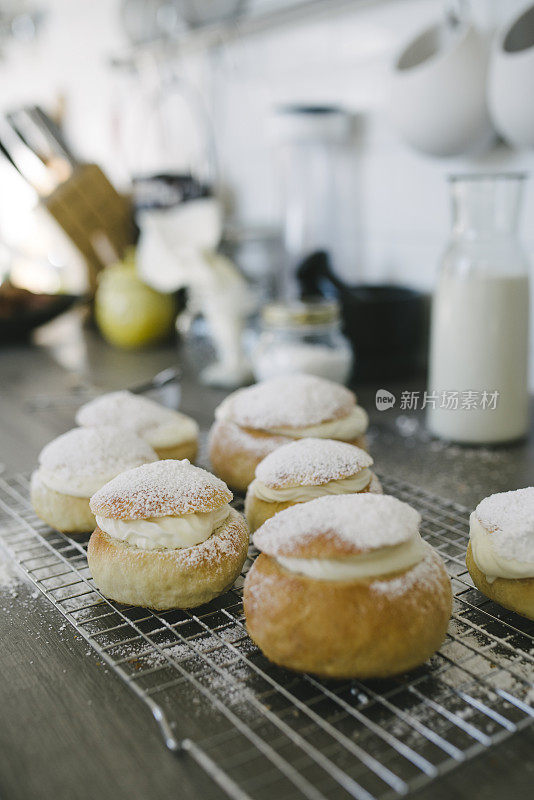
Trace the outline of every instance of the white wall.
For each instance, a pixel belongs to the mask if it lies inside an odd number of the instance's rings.
[[[53,112],[64,103],[67,137],[80,157],[106,164],[111,175],[118,178],[122,171],[115,166],[112,113],[114,108],[115,80],[106,63],[108,55],[124,45],[118,24],[116,0],[93,0],[89,3],[80,3],[67,0],[47,0],[41,4],[27,3],[32,6],[38,5],[46,11],[46,18],[36,40],[28,43],[6,42],[0,54],[0,111],[16,108],[26,103],[39,103]],[[18,252],[42,256],[43,251],[51,251],[52,259],[59,264],[72,259],[72,252],[42,215],[33,213],[37,196],[4,160],[0,158],[0,239]],[[85,280],[80,261],[70,271],[65,286],[73,291],[82,288]],[[52,288],[45,277],[43,288]],[[40,288],[38,279],[33,288]],[[24,4],[19,0],[18,8]]]
[[[355,137],[353,153],[354,181],[360,185],[361,205],[352,209],[352,216],[346,220],[347,236],[355,235],[350,225],[361,230],[359,247],[354,246],[355,262],[344,264],[349,280],[362,277],[397,279],[431,289],[441,249],[448,233],[450,217],[446,176],[451,171],[478,169],[523,169],[534,173],[534,152],[517,154],[502,144],[477,159],[434,159],[415,153],[399,141],[383,117],[381,107],[387,64],[403,41],[443,13],[440,0],[401,0],[369,4],[354,12],[339,14],[293,29],[240,42],[220,53],[214,64],[214,97],[219,151],[228,183],[234,191],[237,217],[253,222],[277,220],[279,189],[275,166],[276,157],[269,124],[273,107],[286,102],[339,103],[353,111],[361,121],[360,134]],[[474,3],[479,22],[496,22],[519,7],[522,0],[509,0],[506,4],[491,0]],[[524,241],[534,256],[534,228],[526,222],[534,218],[534,177],[526,187],[522,231]]]
[[[2,109],[38,101],[54,109],[59,96],[63,96],[66,103],[66,119],[69,138],[73,141],[79,154],[95,160],[106,160],[111,163],[109,158],[112,146],[112,125],[110,119],[111,102],[115,91],[115,79],[107,64],[107,57],[125,45],[118,23],[117,0],[93,0],[83,3],[66,0],[45,0],[31,5],[42,7],[47,13],[40,32],[34,43],[8,43],[3,50],[0,62],[0,102]]]
[[[465,168],[522,169],[534,173],[534,153],[515,153],[502,145],[478,159],[435,160],[416,154],[399,142],[381,115],[380,108],[387,63],[404,39],[442,14],[442,0],[378,0],[342,13],[327,14],[322,19],[240,41],[211,53],[206,61],[196,58],[182,65],[185,75],[201,91],[212,116],[223,179],[233,199],[233,212],[238,221],[271,224],[279,219],[279,190],[269,123],[273,107],[283,102],[342,103],[358,115],[360,123],[352,154],[354,177],[360,199],[356,208],[348,208],[345,229],[355,256],[345,262],[346,278],[394,279],[431,289],[449,225],[449,207],[445,177],[448,172]],[[110,54],[123,50],[125,42],[118,20],[118,0],[93,0],[82,4],[68,0],[42,0],[49,8],[48,21],[35,44],[7,48],[0,66],[0,107],[7,108],[28,100],[53,105],[59,92],[65,96],[67,133],[80,155],[101,162],[118,182],[125,181],[126,171],[118,130],[127,110],[136,102],[136,87],[130,79],[107,66]],[[473,0],[477,20],[485,25],[496,24],[523,5],[526,0]],[[534,262],[534,174],[526,189],[521,233]],[[0,195],[0,225],[5,233],[12,205],[9,188],[11,179],[4,168],[0,174],[4,190]],[[140,124],[138,134],[141,148],[147,133]]]

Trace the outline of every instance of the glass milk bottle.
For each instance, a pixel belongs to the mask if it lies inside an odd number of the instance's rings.
[[[426,402],[428,427],[431,433],[444,439],[473,444],[492,444],[510,441],[524,436],[528,428],[528,370],[529,292],[528,263],[515,233],[524,174],[492,174],[455,175],[450,178],[453,216],[452,235],[443,257],[440,276],[434,298],[432,315],[429,388]]]

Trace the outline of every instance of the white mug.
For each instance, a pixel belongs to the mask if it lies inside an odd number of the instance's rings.
[[[474,151],[490,143],[493,133],[486,102],[486,80],[488,56],[488,46],[486,38],[467,22],[460,22],[454,25],[437,24],[429,28],[405,45],[391,66],[387,93],[386,112],[401,137],[414,148],[435,156],[452,156]]]
[[[488,89],[488,102],[494,124],[499,133],[511,144],[517,147],[534,148],[534,4],[516,16],[499,34],[495,40],[491,56]]]

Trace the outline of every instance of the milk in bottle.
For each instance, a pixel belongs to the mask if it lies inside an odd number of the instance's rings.
[[[433,303],[432,318],[429,387],[427,398],[427,422],[431,433],[446,439],[464,443],[491,444],[520,438],[528,430],[528,371],[529,283],[526,258],[515,235],[520,188],[523,176],[516,174],[460,176],[451,177],[454,222],[452,237],[445,253]]]

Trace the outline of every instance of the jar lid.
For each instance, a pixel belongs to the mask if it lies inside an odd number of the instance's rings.
[[[262,319],[265,324],[271,326],[289,326],[294,327],[314,325],[323,325],[338,322],[340,317],[338,303],[334,301],[324,301],[320,300],[311,302],[273,303],[264,307],[262,311]]]

